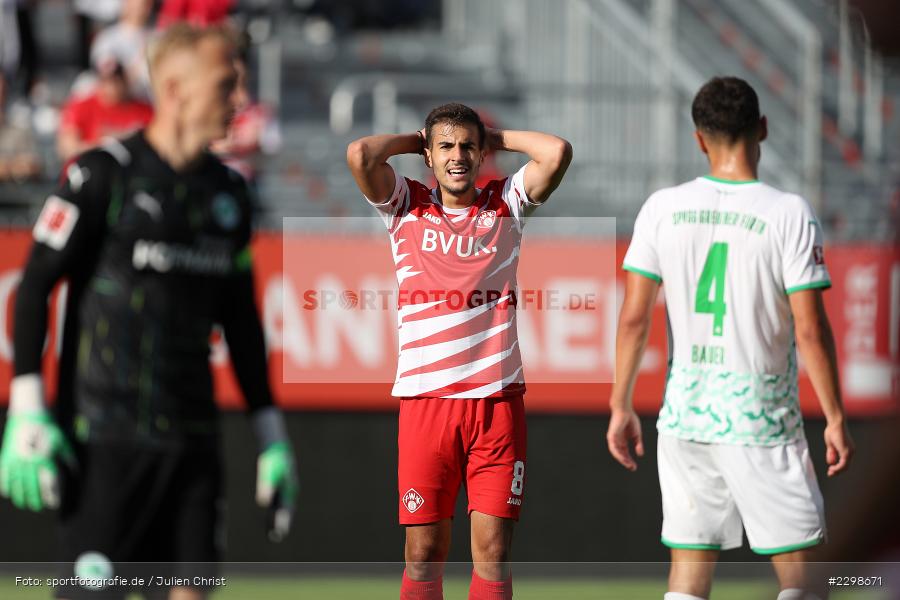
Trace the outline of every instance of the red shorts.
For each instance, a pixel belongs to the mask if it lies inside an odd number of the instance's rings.
[[[431,523],[453,516],[460,483],[465,483],[468,499],[468,512],[476,511],[498,517],[518,520],[524,495],[526,447],[526,426],[523,397],[519,395],[486,399],[409,398],[400,400],[398,477],[399,485],[399,521],[404,525]]]

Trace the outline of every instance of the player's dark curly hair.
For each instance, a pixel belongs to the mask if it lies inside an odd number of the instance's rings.
[[[478,113],[471,108],[460,103],[449,103],[434,108],[428,115],[425,122],[426,140],[425,138],[426,146],[430,147],[432,140],[432,129],[435,124],[444,123],[454,126],[463,125],[473,125],[477,127],[479,135],[479,147],[483,148],[485,143],[485,127]]]
[[[714,77],[704,84],[695,97],[692,106],[692,118],[697,129],[713,136],[718,136],[732,143],[756,133],[760,118],[759,102],[755,90],[745,81],[736,77]]]

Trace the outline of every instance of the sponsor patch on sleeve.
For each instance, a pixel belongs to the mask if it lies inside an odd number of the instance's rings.
[[[815,245],[813,248],[813,255],[814,261],[816,265],[823,265],[825,262],[824,255],[824,251],[823,247],[819,245]]]
[[[61,250],[66,246],[80,214],[79,209],[76,205],[52,194],[46,201],[33,230],[33,236],[35,241],[43,243],[56,250]]]

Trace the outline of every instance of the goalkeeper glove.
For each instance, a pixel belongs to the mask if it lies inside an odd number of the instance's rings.
[[[74,452],[62,432],[44,406],[41,378],[36,373],[14,377],[11,387],[10,403],[0,456],[0,495],[10,498],[16,507],[39,511],[45,508],[57,508],[60,503],[58,468],[55,460],[58,456],[74,466],[75,462]]]
[[[289,532],[299,486],[296,473],[293,451],[284,424],[283,415],[274,406],[258,410],[253,416],[254,424],[260,444],[263,450],[259,456],[257,464],[256,499],[258,504],[267,509],[267,531],[269,539],[275,542],[281,541]]]

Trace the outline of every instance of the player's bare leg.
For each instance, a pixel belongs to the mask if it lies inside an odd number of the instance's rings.
[[[405,549],[406,573],[407,577],[415,581],[433,581],[442,577],[444,564],[448,555],[451,538],[451,520],[448,518],[434,523],[419,525],[409,525],[405,527],[406,536]]]
[[[515,522],[511,519],[497,517],[474,511],[470,515],[471,523],[471,550],[475,573],[482,579],[488,581],[505,581],[510,575],[511,569],[510,560],[512,537]]]
[[[718,550],[700,550],[678,549],[672,548],[671,553],[671,566],[668,585],[669,592],[685,594],[704,599],[709,598],[712,580],[718,555]]]
[[[811,555],[811,550],[800,550],[774,555],[770,557],[779,582],[779,588],[782,592],[778,598],[782,600],[794,600],[794,598],[802,600],[811,600],[827,597],[827,589],[815,589],[822,586],[812,586],[810,581],[809,566]]]
[[[205,600],[207,596],[206,592],[197,588],[185,587],[174,587],[170,590],[168,600]]]

